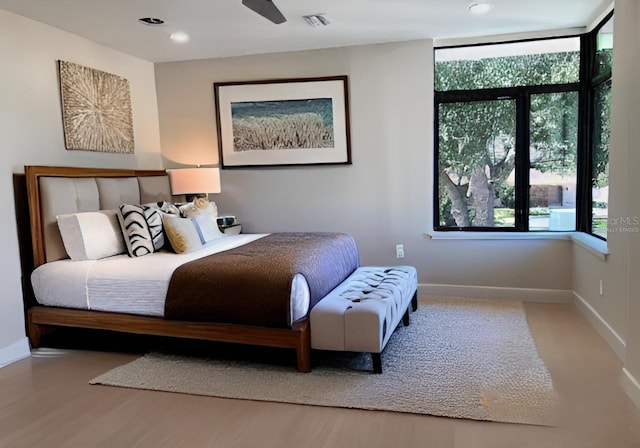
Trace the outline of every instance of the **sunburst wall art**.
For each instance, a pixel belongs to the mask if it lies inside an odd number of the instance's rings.
[[[61,91],[62,109],[65,145],[68,150],[84,150],[117,153],[134,153],[134,137],[129,82],[126,78],[65,61],[59,61],[59,72]]]

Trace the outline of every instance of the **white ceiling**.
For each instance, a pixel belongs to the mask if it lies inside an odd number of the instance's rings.
[[[25,16],[81,36],[98,43],[153,62],[173,61],[312,49],[428,38],[444,39],[512,33],[532,32],[588,26],[610,4],[612,0],[489,0],[494,6],[489,14],[475,17],[466,9],[472,0],[273,0],[289,21],[279,25],[273,24],[242,5],[240,0],[0,0],[0,8]],[[302,15],[325,13],[332,23],[326,27],[314,28],[306,24]],[[173,31],[184,31],[191,37],[189,42],[180,45],[172,42],[167,38]],[[153,27],[136,22],[141,17],[157,17],[166,21],[163,26]]]

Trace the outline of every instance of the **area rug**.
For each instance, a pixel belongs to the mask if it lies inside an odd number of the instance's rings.
[[[423,414],[459,418],[539,425],[553,425],[557,398],[550,375],[541,358],[529,329],[521,302],[478,299],[430,299],[421,301],[419,309],[411,315],[410,326],[399,326],[383,353],[383,374],[371,373],[370,355],[329,352],[315,353],[312,373],[296,373],[291,357],[285,363],[261,359],[257,360],[236,359],[211,353],[208,357],[171,353],[151,353],[125,365],[114,369],[89,382],[96,384],[229,398]]]

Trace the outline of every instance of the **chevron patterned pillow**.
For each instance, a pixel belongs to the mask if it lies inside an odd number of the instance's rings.
[[[124,204],[119,207],[118,213],[118,217],[129,256],[134,257],[143,256],[159,250],[164,246],[164,237],[162,221],[162,213],[157,207],[144,205],[136,205]]]

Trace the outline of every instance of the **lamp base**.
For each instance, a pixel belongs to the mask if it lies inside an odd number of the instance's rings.
[[[197,198],[207,198],[208,200],[208,194],[202,193],[198,193],[200,194],[185,194],[185,198],[187,202],[192,202]]]

